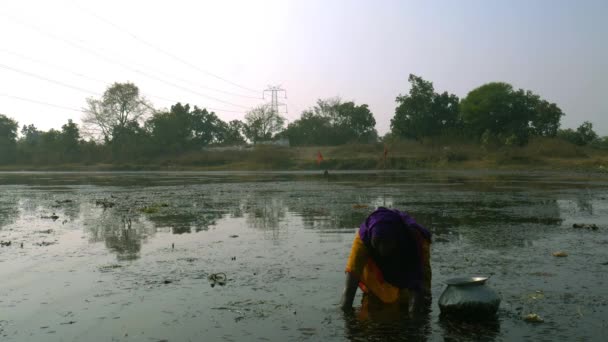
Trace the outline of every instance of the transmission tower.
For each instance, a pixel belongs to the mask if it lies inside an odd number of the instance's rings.
[[[283,92],[283,99],[286,99],[286,90],[282,89],[281,86],[268,86],[268,88],[263,91],[263,99],[265,99],[266,92],[270,92],[271,100],[270,106],[272,111],[278,114],[280,114],[279,109],[280,106],[285,107],[285,112],[282,114],[287,114],[287,106],[285,103],[281,103],[277,100],[279,100],[279,94]]]

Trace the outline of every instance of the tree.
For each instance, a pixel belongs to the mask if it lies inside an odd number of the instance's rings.
[[[32,161],[36,153],[38,153],[37,149],[41,139],[42,132],[37,129],[33,124],[28,125],[23,125],[21,132],[21,137],[17,144],[17,158],[20,163],[28,163]]]
[[[559,130],[558,137],[575,144],[581,146],[590,144],[597,141],[599,138],[597,134],[593,129],[593,123],[586,121],[575,130],[569,129]]]
[[[4,115],[0,114],[0,164],[5,164],[10,163],[15,161],[16,151],[16,143],[18,126],[17,122],[11,119]]]
[[[255,144],[260,141],[272,139],[273,134],[278,132],[283,128],[284,122],[284,118],[282,117],[268,105],[263,105],[253,109],[246,114],[245,119],[245,128],[244,133],[247,138]]]
[[[583,145],[586,145],[591,143],[598,139],[598,135],[597,134],[593,129],[593,124],[590,122],[586,121],[577,128],[577,134],[578,134]]]
[[[70,118],[67,124],[63,124],[60,139],[60,143],[63,156],[62,160],[73,162],[79,160],[80,145],[79,147],[80,136],[80,132],[78,127]]]
[[[338,135],[344,143],[349,142],[375,142],[378,137],[375,127],[376,122],[367,104],[357,106],[353,101],[339,104],[337,112],[338,114],[338,121],[334,126],[337,130]]]
[[[554,103],[550,103],[546,100],[538,99],[536,106],[536,112],[530,123],[532,133],[539,136],[545,136],[552,137],[556,136],[560,126],[561,117],[565,115],[560,108]]]
[[[131,162],[139,160],[149,155],[150,137],[147,131],[139,125],[138,121],[130,121],[124,126],[115,126],[111,133],[113,138],[108,144],[110,145],[113,160],[123,162],[127,161]]]
[[[82,120],[83,124],[86,129],[88,134],[95,137],[101,136],[105,141],[109,141],[114,138],[113,133],[120,132],[126,127],[134,122],[139,122],[147,113],[151,111],[151,107],[143,96],[140,95],[139,88],[132,83],[114,83],[105,91],[101,99],[87,98],[87,108],[83,109],[84,113]]]
[[[395,111],[395,115],[391,121],[391,129],[394,134],[398,136],[413,138],[417,139],[428,136],[434,136],[446,133],[448,129],[456,128],[459,124],[459,109],[458,104],[459,100],[457,96],[446,92],[439,94],[435,92],[432,82],[427,81],[416,75],[410,74],[408,80],[411,84],[411,88],[408,95],[399,95],[396,99],[398,105]]]
[[[233,120],[225,124],[223,128],[223,132],[221,140],[221,144],[226,145],[244,145],[246,142],[243,133],[245,128],[245,124],[239,120]]]
[[[521,90],[515,91],[510,84],[499,82],[493,82],[481,86],[471,91],[461,103],[461,115],[467,131],[476,137],[480,137],[484,134],[490,134],[499,137],[504,141],[516,137],[519,144],[527,142],[529,132],[529,122],[533,120],[536,102],[531,93]]]
[[[61,132],[55,129],[51,129],[45,132],[41,132],[40,138],[40,142],[37,147],[34,156],[33,162],[37,164],[54,164],[58,163],[62,161],[62,155],[60,147],[61,143]]]
[[[189,104],[184,105],[177,103],[171,107],[170,112],[157,112],[146,122],[146,126],[151,135],[152,142],[156,151],[162,153],[180,153],[188,149],[192,143],[192,121]]]
[[[310,145],[331,145],[332,133],[332,128],[330,118],[315,114],[313,111],[309,110],[302,113],[301,118],[289,124],[284,134],[284,135],[288,137],[291,145],[295,146]]]
[[[371,112],[366,104],[361,105],[357,105],[353,102],[342,102],[340,98],[332,98],[328,99],[319,99],[316,106],[302,113],[301,118],[290,124],[284,134],[289,137],[291,145],[337,145],[352,142],[369,142],[377,140],[377,133],[375,129],[375,120]]]
[[[191,125],[193,136],[193,141],[197,147],[203,147],[212,144],[217,144],[221,143],[226,129],[225,124],[214,112],[210,112],[205,109],[201,109],[195,106],[191,114]]]
[[[501,141],[515,141],[520,144],[526,143],[530,134],[541,136],[555,136],[558,131],[561,118],[564,114],[555,103],[550,103],[532,92],[521,89],[515,90],[510,84],[494,82],[486,84],[471,91],[461,103],[461,115],[467,130],[478,138],[483,134],[496,136]]]

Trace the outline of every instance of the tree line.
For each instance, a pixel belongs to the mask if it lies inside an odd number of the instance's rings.
[[[87,98],[80,127],[70,119],[58,130],[41,131],[32,124],[21,126],[8,116],[0,114],[0,164],[44,164],[118,162],[150,160],[156,157],[173,156],[211,146],[234,146],[286,138],[294,146],[326,146],[350,143],[371,143],[392,139],[413,139],[422,141],[445,136],[469,140],[486,145],[525,145],[532,136],[558,137],[579,145],[594,144],[608,146],[607,137],[600,139],[589,122],[585,122],[577,129],[560,129],[560,122],[564,114],[559,107],[529,90],[513,88],[510,84],[499,82],[488,83],[470,91],[463,100],[447,92],[439,93],[435,91],[433,83],[415,75],[409,75],[410,91],[397,97],[395,113],[391,121],[391,130],[383,138],[377,135],[375,118],[367,105],[343,101],[339,98],[319,99],[315,105],[302,112],[301,117],[285,126],[285,119],[265,104],[249,111],[242,120],[223,121],[212,111],[187,104],[177,103],[165,110],[157,110],[141,95],[138,87],[131,83],[115,83],[108,87],[100,98]]]

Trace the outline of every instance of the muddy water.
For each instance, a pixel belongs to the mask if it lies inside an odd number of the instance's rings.
[[[0,339],[4,341],[224,341],[259,340],[364,341],[406,340],[424,341],[461,340],[602,341],[608,330],[608,180],[600,175],[547,173],[421,172],[377,173],[335,173],[328,179],[314,173],[0,173],[0,240],[12,244],[0,248]],[[337,307],[344,279],[343,269],[357,225],[378,204],[405,209],[434,232],[432,255],[434,301],[430,313],[409,317],[406,313],[378,310],[343,314]],[[441,319],[436,302],[444,288],[443,280],[460,275],[489,275],[489,284],[504,298],[497,319],[481,323]],[[521,320],[528,312],[540,315],[545,322],[534,324]],[[572,229],[572,223],[597,223],[599,230]],[[226,280],[218,282],[208,276],[224,272]],[[554,251],[565,251],[568,257],[552,257]]]

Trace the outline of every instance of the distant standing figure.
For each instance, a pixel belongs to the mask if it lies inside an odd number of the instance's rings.
[[[364,304],[371,301],[375,303],[412,305],[414,309],[429,303],[431,279],[430,254],[431,233],[406,213],[398,210],[379,207],[361,225],[355,237],[346,267],[346,283],[341,303],[341,307],[346,310],[352,308],[353,301],[358,287],[364,292]]]

